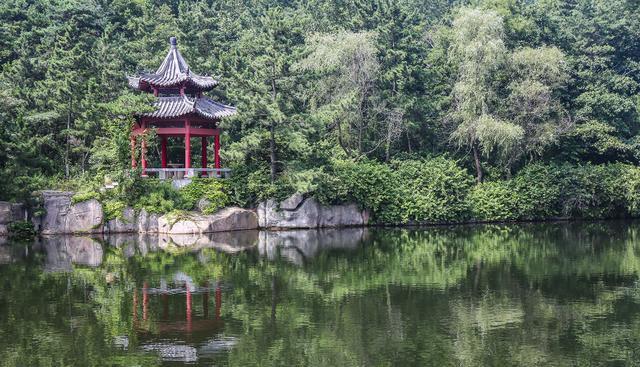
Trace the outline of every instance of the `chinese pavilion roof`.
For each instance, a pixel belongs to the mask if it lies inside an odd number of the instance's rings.
[[[146,91],[151,91],[153,87],[160,89],[173,87],[184,86],[191,92],[199,92],[213,89],[219,83],[210,76],[202,76],[191,72],[188,65],[177,48],[177,41],[175,37],[171,37],[170,42],[170,50],[159,68],[154,73],[140,73],[138,76],[128,77],[129,85],[133,88]]]
[[[212,100],[206,97],[190,98],[186,96],[173,96],[169,97],[159,97],[154,104],[156,111],[143,114],[143,116],[166,119],[167,118],[174,118],[183,116],[193,114],[209,119],[218,119],[230,116],[236,113],[236,108]]]

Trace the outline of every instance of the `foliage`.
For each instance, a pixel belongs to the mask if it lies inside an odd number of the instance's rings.
[[[396,190],[395,182],[395,175],[392,169],[387,165],[371,161],[354,162],[350,160],[335,160],[321,177],[315,195],[322,203],[331,203],[354,202],[369,210],[376,219],[385,222],[399,222],[399,217],[388,209],[394,202]]]
[[[396,162],[397,168],[397,199],[398,206],[397,213],[404,222],[413,221],[421,223],[427,222],[434,223],[441,223],[465,220],[468,211],[466,197],[469,190],[473,184],[473,180],[466,170],[460,167],[456,161],[444,158],[437,158],[428,160],[414,161],[409,160]]]
[[[184,201],[184,205],[193,209],[200,199],[206,199],[209,203],[203,210],[203,214],[211,214],[224,207],[228,204],[230,200],[227,191],[227,186],[224,181],[217,179],[204,179],[194,178],[191,183],[180,189],[180,194]]]
[[[76,200],[95,198],[159,212],[190,209],[193,199],[153,180],[139,180],[139,172],[130,171],[129,133],[136,113],[149,112],[152,95],[131,92],[123,76],[157,67],[165,54],[169,36],[178,36],[180,49],[195,72],[214,75],[222,82],[212,93],[214,98],[238,107],[238,116],[220,121],[223,164],[235,172],[224,190],[230,203],[247,207],[269,198],[280,200],[297,191],[314,193],[324,202],[355,201],[372,212],[377,221],[392,222],[467,220],[473,215],[472,201],[459,199],[469,190],[467,176],[449,166],[423,157],[455,161],[458,168],[475,169],[479,180],[500,181],[517,192],[519,208],[507,218],[538,219],[559,216],[588,217],[638,215],[632,170],[612,163],[636,165],[640,162],[640,63],[639,24],[640,8],[628,0],[541,1],[396,1],[214,2],[201,0],[120,2],[20,0],[0,3],[0,177],[0,200],[32,202],[32,191],[54,188],[77,191]],[[497,184],[471,190],[482,200],[501,192]],[[159,160],[151,132],[148,152],[151,165]],[[183,152],[170,141],[169,159],[182,160]],[[419,172],[433,173],[440,168],[445,176],[430,180]],[[106,181],[119,182],[119,188],[101,191]],[[140,155],[140,143],[133,152]]]
[[[105,222],[116,218],[122,218],[123,212],[126,207],[126,203],[118,200],[108,199],[103,202],[103,208],[104,220]]]
[[[634,178],[637,174],[637,168],[629,165],[617,164],[593,166],[548,165],[548,166],[536,164],[527,167],[511,180],[491,182],[475,187],[471,192],[468,199],[474,219],[487,221],[548,219],[561,216],[572,218],[617,218],[638,215],[635,211],[636,200],[633,194],[637,184]]]
[[[32,222],[30,221],[16,221],[11,223],[7,227],[8,233],[11,240],[17,242],[23,243],[28,242],[33,240],[37,233]]]

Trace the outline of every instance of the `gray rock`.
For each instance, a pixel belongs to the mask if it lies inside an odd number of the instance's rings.
[[[367,212],[359,209],[357,205],[353,204],[330,206],[322,206],[313,198],[302,199],[302,195],[296,194],[283,202],[278,206],[274,200],[269,200],[259,204],[257,210],[259,225],[262,228],[312,228],[335,227],[364,226],[368,224],[369,216]]]
[[[344,205],[339,205],[324,207],[321,208],[321,213],[319,221],[319,227],[334,227],[357,226],[363,226],[368,224],[368,215],[366,211],[360,210],[358,206],[354,204],[348,204]]]
[[[13,220],[13,216],[12,207],[11,203],[7,202],[0,202],[0,224],[7,224],[12,222]]]
[[[0,224],[0,238],[2,238],[8,236],[8,229],[7,225],[3,224]]]
[[[304,196],[303,195],[299,193],[295,193],[295,194],[281,202],[280,205],[280,209],[283,210],[290,210],[288,211],[296,210],[304,200]]]
[[[126,207],[123,211],[122,215],[111,220],[106,224],[105,228],[105,232],[114,233],[132,233],[137,231],[138,227],[137,220],[134,209],[130,207]]]
[[[175,234],[198,234],[215,232],[257,229],[258,225],[256,215],[253,211],[240,208],[231,207],[225,208],[212,215],[204,215],[197,213],[189,213],[183,217],[176,217],[172,214],[161,216],[158,220],[158,229],[160,233]]]
[[[23,204],[0,201],[0,225],[6,225],[16,221],[25,220],[26,218],[26,211],[24,208]]]
[[[313,197],[305,200],[294,210],[278,210],[278,206],[274,200],[270,200],[260,203],[257,210],[259,221],[260,228],[317,228],[319,223],[319,217],[321,208],[318,202]]]
[[[75,204],[71,204],[72,192],[50,191],[43,191],[43,203],[46,213],[41,219],[41,227],[42,234],[94,233],[101,233],[102,229],[103,215],[102,206],[97,200],[93,199]]]
[[[159,215],[154,213],[148,213],[144,208],[138,213],[137,224],[139,233],[158,233],[158,221]]]
[[[202,213],[207,207],[211,205],[211,202],[208,200],[203,198],[199,200],[198,201],[196,205],[198,211]]]

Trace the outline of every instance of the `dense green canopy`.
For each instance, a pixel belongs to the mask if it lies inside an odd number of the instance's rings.
[[[462,166],[496,178],[513,174],[530,161],[617,162],[639,163],[638,126],[640,119],[640,5],[634,0],[520,0],[436,1],[398,0],[225,1],[207,0],[47,0],[0,0],[0,177],[0,199],[10,199],[51,183],[52,178],[96,177],[128,168],[128,134],[131,113],[143,109],[145,98],[128,90],[126,77],[142,70],[154,70],[165,56],[169,37],[177,36],[181,51],[196,73],[213,75],[221,83],[213,92],[217,99],[238,107],[238,116],[223,122],[223,159],[226,166],[243,166],[269,180],[313,173],[330,159],[373,159],[382,161],[444,154],[461,159]]]

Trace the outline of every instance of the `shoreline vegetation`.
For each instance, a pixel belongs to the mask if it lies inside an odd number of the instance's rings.
[[[489,181],[477,184],[471,174],[453,159],[439,157],[430,159],[397,161],[389,164],[371,161],[357,162],[343,160],[335,161],[307,183],[310,191],[301,195],[294,184],[282,181],[247,184],[251,177],[238,174],[226,180],[196,178],[190,184],[179,189],[173,188],[170,182],[134,176],[107,191],[101,183],[75,182],[79,190],[71,198],[71,204],[85,203],[89,200],[98,201],[100,208],[100,221],[89,226],[104,225],[104,232],[118,233],[120,227],[129,232],[139,231],[137,222],[141,211],[147,224],[150,216],[170,224],[165,233],[180,233],[182,227],[189,232],[194,224],[202,234],[212,230],[234,230],[234,218],[242,218],[242,229],[283,229],[360,226],[409,227],[574,220],[631,219],[640,215],[640,168],[626,164],[590,165],[554,165],[532,164],[522,169],[509,180]],[[47,210],[34,200],[29,209],[35,216]],[[216,215],[234,207],[247,208],[255,214],[237,209],[232,210],[234,217]],[[156,231],[145,224],[143,232]],[[320,220],[323,209],[328,220]],[[260,206],[268,208],[268,212],[261,212]],[[173,229],[177,222],[184,222]]]
[[[0,6],[0,200],[25,204],[34,218],[44,214],[38,190],[74,191],[73,204],[95,199],[100,203],[104,222],[124,218],[126,210],[179,217],[189,211],[209,215],[231,206],[253,210],[266,200],[282,201],[298,193],[325,206],[355,204],[366,212],[370,225],[443,224],[550,220],[554,218],[581,219],[640,218],[640,63],[640,7],[627,0],[533,1],[482,0],[469,4],[445,0],[431,1],[332,1],[228,3],[202,0],[117,2],[20,0]],[[152,97],[131,93],[125,77],[157,66],[166,52],[166,41],[175,35],[194,72],[213,71],[220,85],[210,93],[223,103],[238,106],[238,115],[220,122],[222,166],[233,171],[230,179],[198,179],[178,190],[154,178],[140,178],[141,171],[131,170],[131,154],[140,158],[144,146],[149,169],[168,162],[177,166],[186,160],[183,140],[168,137],[163,155],[153,128],[131,144],[130,136],[136,113],[149,110]],[[202,147],[199,138],[190,143],[194,163]]]

